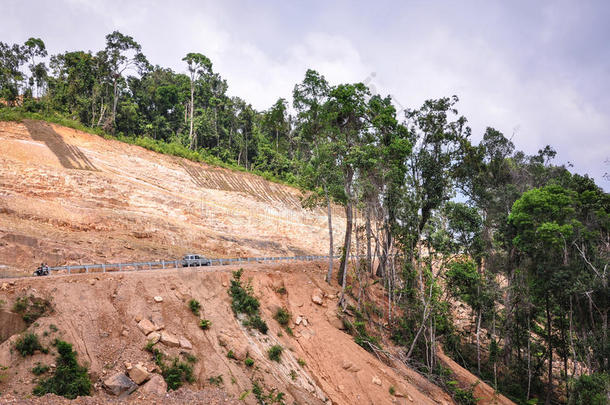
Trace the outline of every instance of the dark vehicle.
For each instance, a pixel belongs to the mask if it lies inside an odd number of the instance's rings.
[[[185,255],[182,259],[182,267],[190,267],[207,266],[211,265],[211,261],[203,256],[194,254],[187,254],[189,255]]]
[[[37,276],[45,276],[49,275],[49,266],[43,263],[43,264],[36,269],[33,274]]]

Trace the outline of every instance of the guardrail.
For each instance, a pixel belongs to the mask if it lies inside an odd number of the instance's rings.
[[[79,273],[118,272],[148,270],[159,269],[169,269],[182,267],[182,259],[165,260],[150,262],[137,262],[121,263],[99,264],[75,265],[49,267],[50,272],[57,272],[64,271],[68,274]],[[211,265],[229,265],[239,263],[251,263],[256,262],[261,263],[268,262],[293,261],[309,261],[329,259],[331,256],[324,256],[309,255],[305,256],[275,257],[257,257],[235,258],[225,258],[209,259]],[[359,256],[354,255],[349,258],[354,259]],[[334,260],[340,258],[340,256],[333,256]],[[199,265],[204,265],[202,260]],[[200,267],[198,266],[191,266],[192,267]]]

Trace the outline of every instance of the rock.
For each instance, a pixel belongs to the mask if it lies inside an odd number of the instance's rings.
[[[121,334],[123,335],[121,336],[127,337],[129,335],[129,331],[125,329],[124,329]]]
[[[308,322],[306,318],[302,318],[302,323],[304,327],[307,327],[308,326]]]
[[[156,296],[152,299],[154,299],[154,301],[158,303],[163,302],[163,298],[160,296]]]
[[[139,391],[143,393],[150,394],[164,395],[167,391],[167,385],[162,376],[158,374],[153,374],[150,378],[148,382],[147,382],[141,387]]]
[[[4,291],[8,290],[8,283],[2,283],[2,287],[1,285],[0,289]]]
[[[161,334],[160,341],[167,346],[172,347],[179,347],[180,343],[179,339],[172,335],[166,332],[161,332]]]
[[[124,365],[127,370],[131,370],[132,368],[132,364],[129,362],[125,362]]]
[[[297,326],[301,324],[302,320],[302,317],[301,316],[297,316],[297,318],[295,320],[295,325],[297,325]]]
[[[143,318],[142,314],[137,314],[134,319],[135,319],[136,322],[140,322],[144,317]]]
[[[382,384],[381,380],[377,376],[373,376],[372,381],[372,383],[377,384],[375,385],[381,386]]]
[[[313,302],[318,305],[322,305],[323,303],[323,297],[324,295],[321,289],[317,288],[316,288],[312,294],[312,298],[311,296],[312,302]]]
[[[118,396],[123,395],[127,395],[135,390],[138,386],[128,377],[124,373],[120,372],[115,374],[104,381],[104,386],[107,392],[113,395]]]
[[[149,374],[146,368],[140,364],[135,364],[129,372],[129,376],[135,383],[139,385],[141,384],[149,378]]]
[[[152,343],[153,344],[154,344],[158,343],[161,337],[161,335],[160,333],[155,331],[156,332],[152,332],[147,335],[147,341]]]
[[[242,345],[237,347],[233,350],[234,356],[234,358],[240,361],[241,361],[245,360],[248,354],[249,348],[247,345]]]
[[[184,337],[180,337],[179,340],[179,344],[181,348],[185,349],[190,350],[193,348],[191,342],[185,338]]]
[[[90,285],[93,286],[96,284],[96,280],[95,279],[91,279],[89,282]]]
[[[407,395],[407,397],[410,402],[414,402],[414,399],[409,395]]]
[[[140,330],[143,334],[147,335],[156,330],[156,329],[152,322],[151,322],[147,319],[142,319],[137,325]]]
[[[352,363],[346,360],[345,360],[342,365],[342,368],[345,370],[356,373],[356,372],[360,371],[360,368]]]

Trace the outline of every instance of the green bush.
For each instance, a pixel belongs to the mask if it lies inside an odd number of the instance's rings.
[[[597,373],[590,375],[583,375],[576,379],[572,380],[570,384],[572,393],[569,403],[571,405],[606,405],[610,392],[610,374]]]
[[[22,296],[17,298],[12,308],[14,312],[21,314],[23,319],[27,324],[31,324],[51,310],[51,303],[47,300],[31,296]]]
[[[287,325],[290,320],[291,316],[289,312],[284,308],[279,308],[274,316],[274,318],[280,325],[285,326]]]
[[[306,361],[304,359],[300,358],[298,358],[297,363],[302,367],[304,367],[306,365]]]
[[[56,368],[52,376],[39,382],[33,391],[34,395],[41,396],[50,393],[62,396],[69,399],[73,399],[79,396],[90,396],[92,384],[87,373],[87,368],[79,365],[76,358],[77,353],[72,350],[72,345],[66,342],[57,340],[56,343],[58,354],[56,361]]]
[[[211,321],[206,319],[201,319],[199,323],[199,327],[203,330],[208,330],[212,323]]]
[[[244,361],[245,365],[248,367],[252,367],[254,364],[255,363],[253,359],[249,357],[247,357]]]
[[[394,386],[390,386],[389,389],[389,394],[393,396],[395,395],[396,391]]]
[[[200,303],[196,300],[195,299],[191,299],[188,304],[190,309],[195,315],[199,316],[201,307]]]
[[[235,359],[235,356],[233,351],[231,350],[230,349],[227,353],[226,357],[230,359]]]
[[[37,363],[35,367],[31,370],[34,375],[38,376],[43,374],[47,372],[50,368],[49,366],[41,364],[42,363]]]
[[[179,388],[186,382],[192,383],[196,380],[193,375],[193,371],[192,366],[184,362],[180,362],[178,358],[174,358],[170,366],[163,364],[162,368],[162,374],[168,386],[168,390],[175,390]]]
[[[15,349],[24,357],[28,356],[33,355],[36,350],[44,350],[40,343],[37,335],[33,333],[26,333],[18,338],[15,344]]]
[[[208,379],[208,381],[209,383],[218,387],[219,386],[223,383],[223,379],[222,375],[217,375],[219,376],[213,376]]]
[[[246,323],[247,326],[254,328],[260,331],[261,333],[266,334],[268,331],[268,327],[266,323],[259,315],[254,315],[256,316],[251,316],[247,322]]]
[[[279,345],[274,345],[268,349],[268,355],[271,360],[278,362],[280,362],[281,355],[283,351],[283,348]]]
[[[260,303],[253,295],[253,290],[251,285],[248,282],[245,287],[242,285],[241,280],[243,269],[238,270],[240,271],[233,272],[233,280],[231,280],[231,285],[228,292],[232,299],[232,308],[235,314],[242,313],[248,315],[248,320],[243,324],[249,327],[257,329],[265,335],[269,329],[265,321],[260,317],[259,312]]]

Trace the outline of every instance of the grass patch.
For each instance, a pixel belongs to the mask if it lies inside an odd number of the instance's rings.
[[[193,360],[187,357],[187,362],[182,362],[179,358],[174,357],[169,365],[164,360],[165,356],[158,348],[152,348],[152,352],[155,363],[161,370],[161,374],[168,386],[168,390],[177,390],[186,382],[192,383],[195,382],[195,378],[193,374],[193,369],[191,364]]]
[[[218,387],[223,384],[223,376],[221,375],[217,375],[219,376],[213,376],[207,379],[209,383]]]
[[[306,365],[306,361],[304,359],[300,358],[298,358],[297,363],[302,367],[304,367]]]
[[[294,381],[296,380],[298,375],[296,371],[295,370],[291,370],[289,374],[292,380]]]
[[[283,308],[279,308],[276,312],[274,316],[274,318],[280,325],[285,326],[289,323],[291,316],[287,309]]]
[[[39,376],[46,373],[50,368],[49,366],[41,364],[42,363],[37,363],[31,370],[34,375]]]
[[[205,330],[209,329],[212,323],[210,320],[206,319],[201,319],[199,323],[199,327],[203,330]]]
[[[235,359],[235,356],[233,350],[229,350],[226,355],[227,358],[231,359]]]
[[[33,333],[26,333],[18,338],[15,344],[15,349],[19,352],[22,357],[32,356],[36,350],[44,351],[44,349],[40,343],[39,339],[37,335]]]
[[[182,352],[182,354],[185,358],[188,363],[193,364],[197,362],[198,361],[197,357],[192,354],[186,352]]]
[[[191,299],[188,303],[191,312],[197,316],[201,315],[200,314],[201,305],[197,300],[193,299]]]
[[[283,350],[282,346],[278,345],[274,345],[269,348],[267,352],[270,359],[277,362],[280,362]]]
[[[248,367],[252,367],[254,364],[255,363],[253,359],[249,357],[248,357],[244,360],[244,364]]]
[[[235,314],[244,314],[248,316],[248,318],[244,325],[251,328],[258,329],[261,333],[266,334],[268,330],[268,327],[265,321],[260,317],[259,312],[260,304],[257,298],[253,294],[253,288],[249,282],[244,286],[240,280],[244,269],[241,269],[233,273],[233,277],[228,292],[232,299],[232,309]]]
[[[64,341],[56,340],[55,345],[59,354],[56,359],[56,368],[52,376],[39,382],[33,391],[34,395],[41,396],[50,393],[70,399],[74,399],[79,396],[90,396],[92,384],[87,372],[87,368],[79,365],[76,358],[78,354],[72,349],[72,345]]]
[[[273,404],[277,403],[280,404],[284,404],[283,400],[286,395],[282,392],[277,392],[276,394],[276,389],[272,389],[269,393],[265,393],[261,385],[256,381],[253,382],[252,392],[255,396],[259,404],[264,405],[269,404]]]

